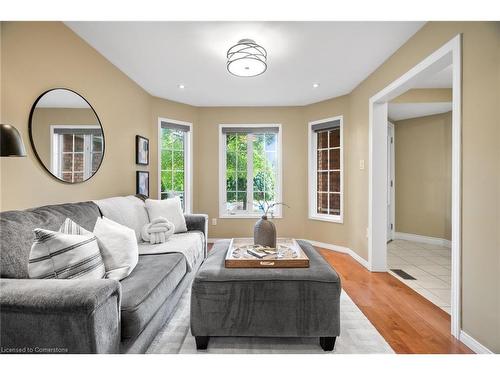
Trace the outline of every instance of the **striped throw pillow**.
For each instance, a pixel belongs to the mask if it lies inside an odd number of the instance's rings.
[[[59,232],[67,234],[80,235],[94,236],[93,233],[88,231],[75,222],[69,218],[66,218],[64,222],[59,229]]]
[[[61,231],[67,231],[71,233],[63,233],[37,228],[34,230],[35,236],[35,241],[32,246],[29,259],[28,271],[30,278],[43,279],[100,279],[105,277],[105,269],[103,261],[98,245],[96,237],[91,233],[80,227],[69,219],[67,219],[61,228]]]

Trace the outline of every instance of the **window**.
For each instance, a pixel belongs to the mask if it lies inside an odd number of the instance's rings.
[[[343,117],[337,117],[313,122],[309,124],[309,218],[314,219],[337,222],[343,222],[343,142],[342,135]]]
[[[159,119],[159,199],[164,199],[176,196],[180,197],[184,211],[190,213],[192,200],[191,195],[192,168],[191,163],[192,138],[191,134],[192,124],[183,122],[165,119]]]
[[[82,126],[62,125],[51,125],[52,141],[51,162],[52,170],[58,178],[68,182],[81,182],[86,180],[94,174],[100,165],[103,155],[103,138],[100,126],[80,125]]]
[[[220,125],[220,199],[220,217],[257,217],[262,215],[262,208],[269,204],[281,201],[281,125]],[[275,217],[281,217],[281,206],[277,206],[272,213]]]

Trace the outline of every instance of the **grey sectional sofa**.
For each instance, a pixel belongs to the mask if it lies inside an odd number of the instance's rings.
[[[67,216],[91,232],[101,212],[93,201],[47,206],[21,211],[8,211],[0,214],[1,275],[0,282],[0,346],[3,353],[29,352],[54,353],[138,353],[145,352],[162,325],[166,322],[206,255],[207,215],[185,215],[189,233],[203,232],[204,236],[204,251],[189,272],[183,253],[140,255],[138,265],[128,277],[120,281],[107,279],[97,280],[37,280],[28,278],[27,266],[30,249],[34,238],[33,231],[36,226],[57,231]]]

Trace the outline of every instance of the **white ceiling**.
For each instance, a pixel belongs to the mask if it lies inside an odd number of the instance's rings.
[[[448,112],[452,110],[452,102],[433,102],[431,103],[389,103],[388,108],[388,117],[393,120],[396,121],[420,117],[444,113]]]
[[[197,106],[273,106],[304,105],[349,93],[423,26],[424,22],[65,22],[68,26],[127,75],[152,95]],[[226,52],[238,40],[251,37],[268,51],[268,70],[260,76],[248,78],[232,76],[226,69]],[[320,83],[319,88],[312,88],[313,83]],[[184,89],[178,88],[179,84],[185,85]]]
[[[452,65],[450,65],[444,69],[433,76],[428,78],[429,79],[421,80],[419,83],[415,85],[415,88],[452,88]]]
[[[71,91],[63,89],[57,89],[49,92],[44,95],[37,103],[37,107],[48,108],[89,108],[88,104],[83,98]]]

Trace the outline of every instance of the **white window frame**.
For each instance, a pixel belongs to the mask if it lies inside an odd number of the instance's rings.
[[[341,115],[310,122],[308,124],[308,184],[309,188],[308,191],[309,219],[313,220],[317,220],[343,224],[344,210],[344,162],[343,123],[343,116]],[[313,125],[340,120],[340,215],[324,214],[317,213],[317,134],[312,129]]]
[[[228,128],[232,127],[239,128],[245,127],[254,128],[265,128],[274,127],[278,128],[277,139],[277,166],[278,164],[277,177],[276,202],[282,202],[282,165],[283,161],[282,138],[282,128],[281,124],[219,124],[219,218],[258,218],[262,216],[262,212],[248,212],[228,213],[226,207],[226,155],[226,140],[225,135],[222,131],[222,128]],[[247,179],[247,207],[253,207],[253,180],[250,184]],[[247,176],[253,175],[253,158],[248,158],[247,163]],[[273,217],[278,219],[283,218],[282,211],[282,205],[277,205]],[[250,146],[247,152],[253,154],[253,150]]]
[[[51,169],[58,177],[62,178],[61,163],[61,157],[62,153],[59,154],[60,142],[55,143],[55,129],[101,129],[101,125],[50,125],[50,155]],[[84,181],[92,177],[92,151],[90,151],[88,155],[86,152],[86,148],[91,146],[88,142],[87,137],[84,140],[84,165],[86,169],[82,171],[84,176]],[[102,156],[104,156],[104,135],[103,138],[103,145]]]
[[[157,169],[158,177],[158,199],[161,199],[161,154],[162,150],[161,135],[161,123],[164,122],[188,126],[189,130],[186,134],[184,148],[185,159],[184,162],[184,213],[188,214],[192,213],[193,205],[193,190],[192,186],[193,178],[193,124],[189,122],[166,118],[160,117],[158,119],[157,142],[158,165]]]

